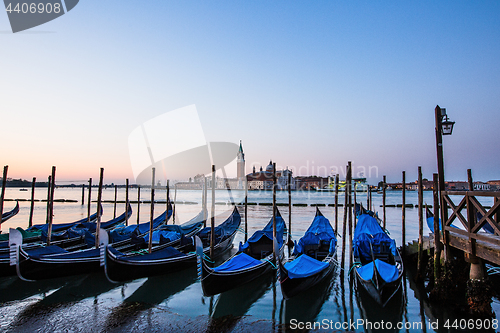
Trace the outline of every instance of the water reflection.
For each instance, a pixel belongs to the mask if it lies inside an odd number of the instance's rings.
[[[290,323],[293,318],[297,322],[312,322],[316,321],[326,301],[329,299],[331,294],[334,289],[335,281],[338,276],[335,270],[321,282],[309,289],[289,299],[283,300],[281,314],[280,323],[282,328],[286,329],[290,328]]]
[[[106,329],[112,329],[121,328],[135,322],[135,320],[145,312],[149,319],[151,313],[147,311],[157,306],[161,303],[166,301],[174,295],[184,290],[192,284],[196,282],[196,268],[194,267],[189,269],[165,275],[156,276],[150,277],[138,288],[118,306],[113,308],[109,314],[106,321]]]
[[[396,294],[392,298],[383,308],[371,297],[363,287],[358,286],[357,291],[357,303],[362,318],[365,322],[364,327],[365,332],[399,332],[398,326],[402,321],[404,300],[402,288],[400,288]],[[377,326],[383,323],[383,326]]]
[[[267,274],[256,279],[249,283],[223,293],[217,297],[210,312],[210,316],[211,318],[208,330],[210,332],[227,332],[234,328],[234,327],[249,310],[253,304],[266,294],[270,289],[271,285],[275,280],[275,276],[272,274]]]

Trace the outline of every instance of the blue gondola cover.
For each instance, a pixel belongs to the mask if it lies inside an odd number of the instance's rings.
[[[397,279],[399,275],[399,271],[397,267],[375,258],[375,264],[378,271],[383,280],[387,283],[393,282]],[[358,268],[357,270],[361,277],[365,280],[372,280],[374,271],[373,268],[373,261],[363,266]]]
[[[298,278],[302,278],[306,277],[311,276],[321,271],[326,268],[329,264],[326,262],[319,261],[304,254],[291,262],[285,263],[284,267],[288,272],[288,277],[291,279]]]
[[[250,243],[254,243],[259,241],[263,236],[267,237],[271,242],[273,239],[273,219],[271,218],[267,225],[261,230],[256,231],[248,240],[245,244],[241,245],[240,243],[239,252],[243,251],[250,246]],[[283,235],[286,228],[285,222],[279,214],[276,218],[276,236],[279,248],[281,248],[283,244]]]
[[[214,272],[225,272],[234,271],[238,270],[245,269],[256,266],[262,263],[260,260],[255,259],[248,255],[244,253],[240,253],[216,268],[214,268]]]
[[[372,248],[374,253],[378,253],[390,251],[394,255],[396,255],[396,246],[395,241],[388,236],[379,224],[376,219],[366,214],[364,214],[359,217],[354,235],[353,244],[354,255],[368,261],[372,259]]]
[[[294,248],[293,254],[296,255],[304,253],[304,247],[307,245],[313,245],[320,244],[321,241],[325,241],[329,243],[329,252],[332,253],[335,251],[337,241],[335,233],[328,219],[322,215],[316,215],[312,223],[304,235],[299,241]]]

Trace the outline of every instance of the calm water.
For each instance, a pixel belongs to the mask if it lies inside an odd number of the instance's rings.
[[[343,330],[339,325],[364,319],[375,325],[383,321],[395,327],[400,323],[408,328],[385,330],[389,332],[425,331],[432,332],[429,323],[438,320],[441,325],[448,319],[457,319],[456,315],[441,308],[434,308],[419,300],[421,292],[407,277],[403,291],[382,311],[364,294],[357,295],[348,278],[348,266],[345,272],[339,267],[329,281],[291,300],[284,301],[279,286],[270,275],[216,297],[203,297],[200,284],[197,280],[195,269],[162,276],[141,279],[122,284],[110,284],[101,273],[28,283],[15,278],[0,279],[0,331],[16,332],[21,331],[57,332],[62,331],[123,331],[127,330],[196,332],[201,331],[253,332],[283,330],[300,322],[319,322],[328,325],[328,331]],[[177,223],[182,223],[197,214],[201,208],[201,193],[194,191],[178,191],[177,196]],[[314,218],[315,207],[292,207],[292,237],[298,241]],[[72,221],[86,216],[87,208],[79,203],[54,203],[55,223]],[[271,217],[272,206],[248,206],[249,234],[265,225]],[[387,228],[399,246],[401,242],[401,208],[387,208]],[[333,193],[292,193],[292,203],[334,203]],[[11,227],[28,227],[29,202],[21,202],[21,213],[2,225],[4,233]],[[216,191],[216,212],[222,217],[215,223],[220,223],[230,213],[232,206],[224,204],[230,200],[226,191]],[[407,208],[407,241],[418,238],[418,209]],[[55,198],[81,200],[81,189],[57,189]],[[249,192],[249,202],[271,202],[271,192]],[[45,223],[45,203],[36,203],[34,218],[35,223]],[[6,198],[30,198],[30,192],[22,192],[17,189],[8,189]],[[401,204],[401,192],[387,191],[387,204]],[[113,204],[103,204],[104,212],[103,221],[113,218]],[[334,207],[319,207],[334,226]],[[141,222],[149,220],[149,204],[142,204],[140,215]],[[373,200],[380,217],[382,196],[374,193]],[[103,191],[103,200],[114,200],[114,188]],[[407,203],[417,204],[417,192],[407,192]],[[432,192],[425,192],[423,200],[432,205]],[[278,193],[278,202],[288,202],[287,193]],[[288,207],[279,207],[284,219],[288,222]],[[46,198],[46,192],[37,188],[36,199]],[[166,191],[156,191],[156,200],[164,200]],[[494,298],[493,309],[500,314],[500,303]],[[342,226],[343,208],[339,208],[339,233]],[[141,190],[141,199],[149,199],[149,190]],[[137,200],[137,190],[130,190],[130,200]],[[244,233],[237,233],[235,244],[244,240]],[[350,326],[357,332],[370,331],[361,326]],[[137,205],[133,205],[132,223],[136,222]],[[358,194],[358,200],[366,204],[366,194]],[[10,210],[15,204],[6,201],[4,210]],[[117,215],[123,212],[125,204],[118,204]],[[156,216],[165,207],[158,204],[155,208]],[[119,191],[118,200],[125,200],[125,191]],[[342,242],[339,238],[338,257],[340,262]],[[232,192],[237,201],[244,193]],[[341,195],[338,203],[343,203],[345,198]],[[93,190],[92,197],[97,199],[97,192]],[[487,199],[482,204],[492,205]],[[95,212],[95,202],[91,208]]]

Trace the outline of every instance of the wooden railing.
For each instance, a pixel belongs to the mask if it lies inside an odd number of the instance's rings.
[[[484,259],[496,262],[500,256],[499,252],[491,258],[491,254],[487,254],[483,251],[479,254],[476,253],[477,248],[476,244],[479,240],[482,246],[487,246],[491,245],[492,248],[498,248],[500,253],[500,212],[500,192],[482,191],[444,191],[442,193],[445,209],[451,209],[452,213],[446,220],[443,227],[444,233],[443,242],[447,245],[460,248],[471,255],[476,256],[476,254]],[[494,198],[494,203],[492,207],[487,209],[480,203],[476,197],[487,197]],[[495,234],[483,233],[478,233],[485,225],[490,225]],[[449,196],[462,196],[460,203],[456,206]],[[450,226],[456,219],[461,223],[465,230]],[[460,235],[450,242],[450,235]],[[466,209],[465,217],[461,212]]]

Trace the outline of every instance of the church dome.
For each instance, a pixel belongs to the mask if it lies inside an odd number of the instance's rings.
[[[266,168],[266,172],[271,172],[272,174],[273,170],[273,165],[271,160],[269,164]]]

